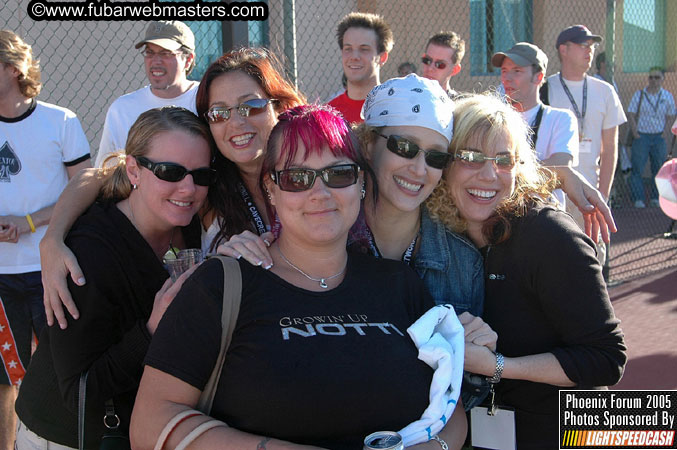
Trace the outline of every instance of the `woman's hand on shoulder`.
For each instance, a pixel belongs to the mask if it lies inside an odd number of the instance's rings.
[[[57,239],[46,235],[39,244],[42,282],[44,290],[43,299],[45,309],[47,324],[52,327],[55,317],[61,329],[65,329],[68,325],[63,306],[75,320],[79,318],[79,312],[71,296],[66,280],[69,275],[76,285],[81,286],[85,284],[85,278],[76,258],[72,252],[61,239]]]
[[[223,255],[232,257],[238,259],[242,257],[251,264],[261,266],[265,269],[270,269],[273,265],[273,261],[268,248],[274,240],[274,236],[271,232],[267,232],[260,236],[247,230],[239,234],[231,237],[227,242],[220,244],[217,248],[217,253]]]
[[[157,327],[165,312],[181,288],[186,279],[195,271],[199,264],[196,264],[183,273],[174,283],[170,277],[168,278],[158,292],[156,293],[152,311],[146,326],[151,336],[153,335]]]

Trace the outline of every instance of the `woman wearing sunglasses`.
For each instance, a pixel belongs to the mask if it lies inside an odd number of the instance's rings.
[[[306,99],[283,77],[281,67],[275,56],[264,49],[243,48],[223,55],[208,67],[200,84],[196,98],[198,115],[207,121],[218,150],[212,165],[218,172],[217,182],[209,188],[208,201],[200,213],[203,228],[202,247],[205,252],[214,250],[217,243],[246,230],[259,236],[271,228],[264,210],[263,197],[257,185],[264,150],[270,131],[277,121],[277,115],[285,109],[304,103]],[[75,219],[95,200],[103,181],[94,170],[83,174],[67,187],[59,202],[46,237],[41,244],[41,251],[47,320],[51,326],[55,316],[63,329],[68,323],[63,310],[62,301],[73,318],[78,318],[78,311],[71,299],[65,281],[69,274],[78,285],[86,283],[80,266],[63,242],[63,238]]]
[[[300,106],[284,112],[271,134],[261,176],[261,185],[267,194],[269,215],[278,217],[281,224],[280,235],[269,249],[275,264],[269,271],[241,260],[242,292],[240,310],[211,412],[213,418],[224,422],[199,434],[192,448],[312,448],[361,449],[364,437],[377,430],[398,430],[419,418],[428,404],[432,369],[417,359],[417,351],[404,330],[434,304],[415,273],[397,261],[376,261],[369,255],[349,254],[346,248],[348,233],[358,215],[368,166],[348,125],[332,108],[324,106]],[[153,448],[167,423],[180,412],[188,416],[170,431],[164,448],[174,448],[209,418],[193,410],[215,363],[221,332],[220,313],[223,301],[223,268],[216,259],[203,263],[178,294],[154,337],[135,407],[131,435],[135,449]],[[450,442],[455,431],[447,424],[437,437]],[[439,442],[424,442],[420,448],[440,448]]]
[[[363,112],[365,121],[356,130],[371,166],[376,174],[376,182],[367,181],[365,199],[361,213],[349,236],[349,249],[361,253],[369,253],[376,257],[403,261],[416,270],[437,304],[452,304],[465,328],[468,340],[494,348],[496,335],[480,318],[484,294],[483,268],[481,255],[467,239],[449,231],[439,222],[432,220],[423,204],[439,181],[451,158],[447,150],[453,127],[452,104],[438,83],[413,74],[403,78],[392,79],[377,87],[367,96]],[[220,247],[219,252],[235,257],[242,256],[254,264],[262,260],[264,267],[274,262],[263,241],[249,235],[233,237],[227,244]],[[470,390],[463,390],[463,402],[468,408],[479,402],[488,391],[487,383],[478,383],[483,395],[472,395]],[[465,416],[458,414],[451,419],[465,421]]]
[[[104,429],[105,402],[111,399],[123,434],[129,430],[132,408],[140,379],[143,360],[152,336],[172,297],[181,285],[183,278],[172,285],[162,264],[162,257],[168,249],[199,246],[199,222],[196,215],[206,198],[208,186],[214,182],[217,174],[209,166],[213,151],[211,138],[207,126],[188,110],[175,106],[144,112],[130,129],[124,157],[114,156],[117,165],[103,188],[102,199],[79,218],[66,238],[66,243],[83,265],[88,283],[82,287],[69,282],[70,291],[82,317],[65,330],[52,327],[40,336],[40,342],[22,384],[16,407],[21,422],[17,436],[17,449],[78,448],[78,407],[80,375],[88,371],[86,386],[85,448],[98,448]]]
[[[616,384],[621,377],[626,358],[622,333],[610,303],[593,242],[581,232],[570,216],[546,203],[554,184],[549,175],[539,169],[527,140],[527,125],[514,110],[494,97],[475,95],[456,104],[454,134],[450,147],[454,160],[444,176],[446,182],[439,185],[427,203],[432,215],[445,223],[448,227],[468,236],[484,255],[486,291],[483,318],[498,334],[497,352],[471,344],[466,345],[466,369],[493,378],[496,393],[495,405],[514,407],[518,449],[558,449],[558,390],[562,387],[584,389]]]

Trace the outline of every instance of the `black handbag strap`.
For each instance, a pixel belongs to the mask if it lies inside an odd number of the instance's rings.
[[[86,396],[86,386],[88,374],[88,370],[81,374],[79,383],[78,406],[78,446],[79,450],[85,450],[85,418]],[[115,412],[114,403],[112,399],[110,399],[105,402],[105,415],[103,420],[105,427],[112,431],[116,431],[121,423],[119,417]]]
[[[84,450],[84,446],[85,419],[85,407],[86,385],[88,371],[86,371],[81,374],[79,384],[78,411],[78,446],[79,450]]]

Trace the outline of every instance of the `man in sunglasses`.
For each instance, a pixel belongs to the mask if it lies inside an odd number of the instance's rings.
[[[618,126],[627,120],[618,96],[612,86],[592,76],[586,76],[591,66],[596,48],[602,40],[601,36],[592,34],[588,28],[582,25],[574,25],[562,31],[555,42],[561,64],[561,72],[550,76],[547,81],[547,100],[551,106],[568,109],[573,112],[577,119],[579,139],[579,148],[578,163],[574,166],[585,178],[591,184],[599,190],[608,201],[617,161],[617,142]],[[569,205],[568,210],[580,226],[584,227],[584,219],[580,212]],[[603,265],[606,258],[604,246],[598,246],[598,255]]]
[[[450,31],[438,33],[429,38],[424,54],[421,59],[423,66],[423,77],[438,81],[441,87],[446,91],[450,98],[456,97],[459,93],[450,87],[450,79],[461,71],[461,62],[465,53],[465,41],[461,39],[457,33]]]
[[[663,88],[664,70],[660,67],[652,67],[649,72],[647,86],[635,92],[628,107],[628,113],[629,125],[634,138],[632,145],[631,156],[632,168],[629,180],[631,193],[635,208],[642,208],[646,207],[644,200],[644,189],[642,174],[648,158],[650,160],[651,178],[653,180],[666,159],[666,140],[670,135],[670,126],[674,120],[675,110],[675,103],[672,94]],[[655,183],[651,181],[649,190],[650,206],[659,207],[658,193]]]
[[[361,117],[361,110],[368,93],[376,86],[380,84],[380,70],[387,60],[394,43],[393,34],[389,26],[382,17],[375,14],[353,12],[349,14],[342,19],[337,28],[338,43],[342,53],[342,64],[347,83],[345,91],[328,102],[328,104],[340,111],[349,123],[359,123],[363,121]]]
[[[105,159],[110,153],[123,149],[126,141],[129,130],[140,114],[150,109],[166,106],[181,106],[195,113],[196,109],[195,100],[199,82],[188,80],[187,77],[195,66],[195,38],[189,27],[180,21],[155,21],[149,23],[143,40],[134,45],[136,49],[143,47],[141,54],[144,60],[144,66],[149,85],[120,97],[113,102],[107,112],[100,144],[96,159],[96,166],[100,167]]]
[[[33,334],[38,336],[46,324],[42,296],[41,268],[38,246],[50,220],[54,204],[71,176],[84,167],[90,167],[90,153],[89,144],[76,115],[68,109],[35,100],[41,89],[39,63],[33,59],[32,48],[13,32],[2,29],[0,33],[0,199],[0,317],[0,450],[13,449],[16,424],[14,401],[31,356],[31,345]]]

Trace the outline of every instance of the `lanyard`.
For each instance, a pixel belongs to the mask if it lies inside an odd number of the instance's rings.
[[[658,113],[658,107],[660,106],[660,102],[662,97],[662,93],[663,91],[664,90],[660,89],[658,97],[655,103],[655,104],[651,102],[648,92],[647,93],[645,89],[642,91],[647,99],[647,101],[650,105],[654,111],[654,113]],[[637,114],[639,115],[639,108]]]
[[[559,74],[559,78],[565,92],[573,108],[575,114],[578,120],[579,126],[580,139],[582,140],[584,136],[583,129],[584,125],[583,122],[586,114],[587,106],[587,75],[584,75],[583,91],[582,108],[582,112],[578,110],[578,106],[575,101],[560,72]]]
[[[243,200],[246,205],[249,212],[252,223],[254,224],[257,230],[258,235],[261,235],[267,231],[265,224],[253,200],[251,195],[242,181],[238,182],[238,190]]]
[[[366,228],[366,232],[369,245],[372,254],[381,260],[383,257],[381,253],[376,244],[373,234],[367,224]],[[402,255],[401,260],[406,264],[411,266],[413,254],[418,238],[418,232],[412,241],[409,246]]]
[[[538,133],[543,114],[544,106],[541,104],[539,109],[535,118],[534,124],[530,126],[532,131],[532,135],[531,139],[532,149],[535,149],[538,137]]]

